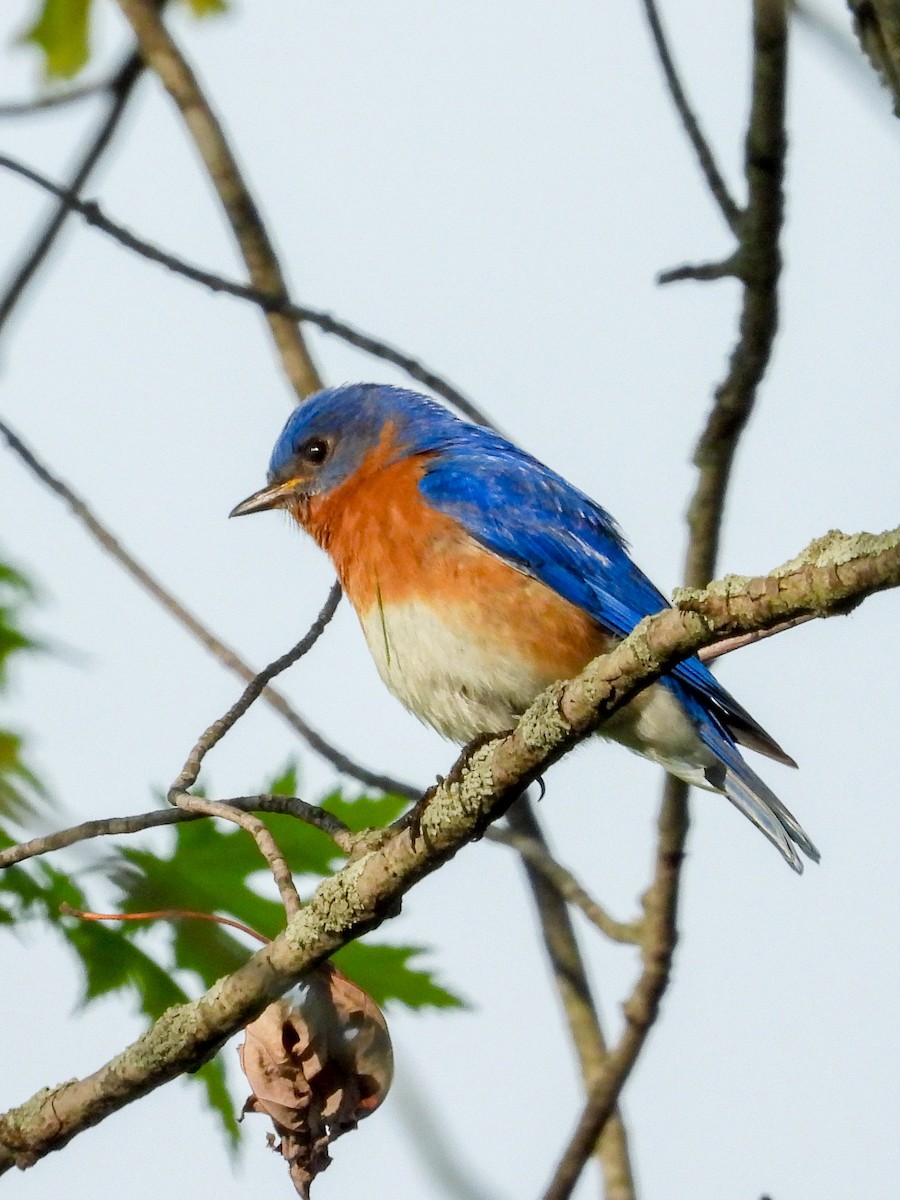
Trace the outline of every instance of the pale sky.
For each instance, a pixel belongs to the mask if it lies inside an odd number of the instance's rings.
[[[197,24],[179,13],[173,22],[237,148],[299,301],[327,309],[419,356],[475,398],[511,436],[598,499],[621,521],[638,561],[667,593],[680,581],[693,444],[734,340],[737,288],[730,283],[656,287],[657,270],[726,253],[730,245],[663,91],[638,2],[246,2],[226,18]],[[758,764],[823,852],[801,879],[721,797],[695,796],[674,977],[657,1027],[622,1101],[642,1196],[659,1200],[891,1200],[898,1193],[897,1110],[897,595],[885,594],[845,618],[814,624],[726,659],[719,673],[740,700],[800,762],[800,772]],[[227,523],[231,505],[262,484],[268,455],[291,402],[261,319],[243,303],[201,292],[74,222],[0,348],[0,411],[126,542],[227,641],[260,667],[295,641],[320,606],[332,577],[326,559],[278,517]],[[798,29],[791,69],[783,321],[772,366],[737,459],[719,570],[753,574],[773,568],[829,529],[878,531],[896,525],[900,290],[898,134],[886,99]],[[431,1109],[448,1153],[491,1200],[540,1196],[582,1104],[576,1068],[547,973],[521,871],[507,850],[481,843],[413,890],[401,916],[374,936],[428,945],[439,977],[472,1004],[466,1013],[387,1012],[397,1055],[397,1086],[382,1110],[338,1143],[315,1200],[463,1197],[443,1186],[410,1133],[410,1110]],[[240,687],[89,541],[58,503],[7,454],[0,455],[2,550],[39,582],[45,597],[31,624],[60,651],[22,665],[0,719],[28,731],[33,763],[75,820],[144,810],[175,774],[198,733],[233,701]],[[178,1082],[131,1106],[7,1185],[26,1200],[214,1195],[220,1200],[293,1194],[282,1162],[265,1150],[265,1120],[250,1117],[237,1170],[190,1088]],[[652,766],[603,744],[583,747],[549,773],[541,813],[557,854],[616,916],[630,917],[649,878],[660,779]],[[243,271],[179,119],[154,80],[147,79],[89,194],[141,235],[234,278]],[[143,1027],[114,1000],[73,1015],[80,981],[53,939],[3,939],[1,1111],[45,1086],[96,1069]],[[303,714],[361,761],[426,783],[452,763],[454,750],[404,712],[380,684],[346,604],[324,641],[281,682]],[[737,191],[747,98],[747,6],[682,0],[664,12],[691,97]],[[219,795],[242,793],[299,754],[306,799],[319,797],[335,776],[259,705],[207,762]],[[101,106],[1,124],[0,146],[60,180]],[[578,925],[610,1035],[636,969],[635,954]],[[0,174],[1,261],[13,264],[45,201],[29,185]],[[395,371],[311,330],[308,339],[327,382],[403,379]],[[31,95],[38,76],[30,53],[3,51],[2,99]],[[99,72],[120,53],[122,23],[101,4]],[[0,17],[4,47],[32,6],[13,0]],[[598,1194],[588,1170],[578,1200]],[[843,21],[839,1],[820,6]]]

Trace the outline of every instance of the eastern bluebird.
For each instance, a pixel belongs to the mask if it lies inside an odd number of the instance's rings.
[[[458,743],[510,729],[543,688],[579,673],[589,661],[610,649],[644,617],[668,607],[666,599],[631,560],[622,535],[610,514],[556,473],[496,433],[457,418],[439,404],[410,390],[360,383],[318,392],[294,411],[276,443],[269,465],[268,485],[239,504],[231,516],[283,507],[329,553],[384,683],[412,713]],[[796,764],[695,658],[689,658],[619,711],[599,730],[689,783],[726,795],[777,847],[796,872],[803,870],[796,848],[818,862],[819,854],[798,822],[740,756],[738,742],[789,766]]]

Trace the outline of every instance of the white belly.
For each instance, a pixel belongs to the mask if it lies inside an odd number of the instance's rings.
[[[529,705],[556,677],[531,667],[503,646],[480,639],[469,623],[438,620],[430,609],[413,602],[381,608],[375,605],[360,622],[379,674],[389,689],[412,713],[450,739],[462,744],[483,733],[499,733],[511,728]],[[600,735],[613,739],[697,786],[709,787],[702,771],[715,760],[701,741],[681,706],[667,689],[654,684],[617,713],[600,729]]]
[[[360,621],[379,674],[389,689],[412,713],[450,739],[463,743],[482,733],[499,733],[512,727],[538,693],[555,681],[507,653],[503,647],[480,639],[461,617],[457,624],[436,619],[431,610],[414,602],[382,608],[375,606]]]

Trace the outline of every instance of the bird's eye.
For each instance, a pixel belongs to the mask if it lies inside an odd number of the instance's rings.
[[[299,456],[314,465],[318,465],[324,462],[330,451],[329,443],[325,439],[317,437],[313,437],[308,440],[300,447]]]

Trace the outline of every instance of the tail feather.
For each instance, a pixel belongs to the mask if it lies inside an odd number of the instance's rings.
[[[686,696],[683,690],[679,698],[693,721],[700,739],[716,761],[704,771],[708,786],[723,793],[772,842],[795,871],[802,874],[803,866],[797,850],[816,863],[820,858],[819,852],[795,817],[744,760],[735,742],[740,741],[762,749],[736,729],[726,726],[720,714],[711,707],[705,707],[693,696]],[[783,762],[795,764],[777,746]],[[761,728],[748,717],[755,731]],[[773,744],[767,749],[770,756],[777,757],[772,751]]]
[[[731,802],[754,823],[769,840],[775,845],[792,868],[800,874],[803,869],[803,864],[797,853],[796,847],[813,861],[818,862],[820,858],[818,851],[796,819],[760,778],[741,760],[737,769],[729,763],[725,764],[722,790]]]

